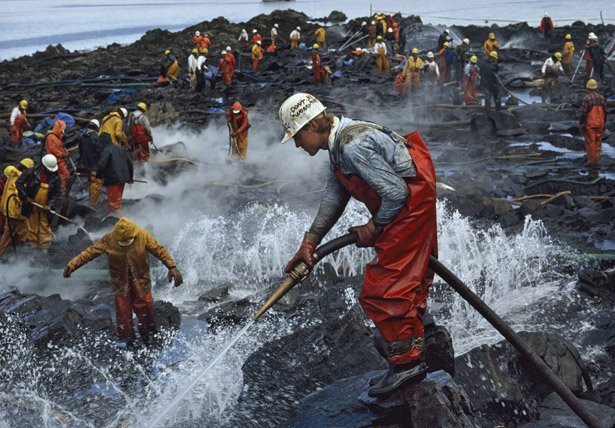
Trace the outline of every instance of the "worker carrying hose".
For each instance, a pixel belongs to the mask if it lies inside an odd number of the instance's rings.
[[[288,98],[280,107],[279,116],[286,132],[282,144],[294,138],[296,147],[302,148],[312,156],[323,150],[328,150],[331,167],[321,205],[316,216],[299,249],[284,270],[289,273],[301,260],[311,268],[314,264],[312,255],[321,241],[340,217],[351,196],[364,203],[373,216],[366,224],[349,229],[358,234],[357,247],[375,247],[376,257],[367,265],[359,301],[366,314],[376,325],[375,341],[377,349],[388,361],[389,369],[383,378],[368,391],[370,396],[381,397],[388,395],[403,385],[420,381],[426,374],[423,314],[426,308],[429,287],[433,279],[433,273],[428,267],[430,255],[436,255],[437,249],[435,173],[431,157],[420,135],[416,131],[404,137],[374,123],[359,121],[327,114],[322,103],[311,94],[299,93]]]
[[[28,233],[27,240],[31,242],[33,247],[45,250],[49,248],[53,237],[51,223],[50,210],[59,211],[62,203],[61,177],[59,171],[57,161],[53,155],[49,154],[42,157],[42,165],[37,168],[27,168],[16,181],[18,195],[22,202],[21,212],[26,219]],[[44,208],[36,207],[31,202],[38,204]]]
[[[118,336],[130,346],[135,342],[135,336],[132,315],[133,311],[137,315],[139,333],[144,344],[149,345],[153,336],[156,332],[148,255],[150,253],[160,260],[168,269],[168,277],[169,283],[173,278],[175,287],[181,286],[183,279],[172,257],[164,247],[149,233],[124,216],[117,222],[112,231],[106,234],[99,240],[68,262],[64,270],[64,277],[68,278],[77,269],[103,254],[107,254],[109,273],[115,297],[117,328]]]
[[[603,135],[606,123],[607,107],[605,97],[597,91],[598,85],[596,79],[590,79],[586,84],[588,92],[584,97],[582,102],[579,126],[585,137],[585,148],[587,155],[587,166],[596,166],[599,161]]]

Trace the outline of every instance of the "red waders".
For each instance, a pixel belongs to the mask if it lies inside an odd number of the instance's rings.
[[[428,267],[430,255],[437,256],[437,241],[435,171],[429,152],[419,133],[415,131],[404,137],[411,145],[408,149],[415,164],[417,176],[407,182],[409,193],[406,203],[391,223],[387,225],[375,244],[376,258],[367,265],[359,301],[366,314],[374,323],[388,344],[389,352],[388,360],[395,364],[402,364],[422,359],[424,328],[422,317],[425,310],[429,287],[432,282],[434,274]],[[373,215],[378,211],[382,198],[360,177],[353,175],[345,177],[336,169],[334,173],[340,182],[354,198],[364,203]],[[416,340],[411,347],[395,346],[404,340],[409,341]],[[395,352],[401,348],[403,352]]]
[[[588,165],[596,165],[598,162],[600,157],[602,138],[605,126],[605,119],[606,115],[602,106],[594,105],[587,115],[585,126],[585,148],[587,155],[587,161]]]
[[[131,125],[131,132],[133,143],[133,149],[135,153],[136,151],[136,156],[139,161],[148,161],[150,156],[150,151],[149,146],[150,138],[146,131],[144,126],[140,124],[136,123]]]

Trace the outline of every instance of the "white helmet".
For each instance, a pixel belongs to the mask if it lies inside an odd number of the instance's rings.
[[[227,52],[228,51],[224,50],[221,52],[221,55],[226,56]]]
[[[231,47],[229,46],[227,46],[225,50],[230,52],[231,51],[232,51]]]
[[[363,21],[361,25],[363,26],[367,25],[367,22],[365,21]]]
[[[427,58],[434,58],[434,56],[433,52],[429,51],[427,54]]]
[[[97,119],[93,119],[89,121],[89,125],[93,126],[97,129],[101,128],[100,127],[100,123]]]
[[[195,34],[195,36],[200,36],[200,31],[196,31]]]
[[[461,41],[467,45],[471,44],[470,43],[469,39],[467,38],[465,38]]]
[[[258,30],[254,29],[251,31],[255,34],[258,32],[256,31]]]
[[[58,170],[57,159],[54,155],[50,154],[48,154],[42,157],[42,163],[44,167],[48,170],[52,172],[54,172]]]
[[[298,31],[302,30],[301,29],[300,26],[297,26],[296,29]]]
[[[327,109],[317,98],[310,94],[304,93],[298,93],[291,96],[284,101],[279,110],[279,117],[283,124],[285,133],[281,143],[285,143],[292,139],[297,132],[310,121]]]
[[[126,108],[120,107],[122,108],[119,108],[120,111],[123,117],[123,118],[127,118],[128,116],[128,112]]]
[[[278,23],[275,23],[274,26],[275,28],[279,28],[279,27]]]
[[[590,32],[588,36],[588,39],[593,40],[598,40],[598,38],[595,33],[591,32]]]

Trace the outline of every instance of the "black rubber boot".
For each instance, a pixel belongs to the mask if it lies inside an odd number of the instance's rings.
[[[421,361],[414,362],[400,365],[389,363],[389,368],[383,378],[378,381],[375,385],[368,389],[368,395],[371,397],[384,398],[390,395],[402,387],[421,382],[425,377],[427,373],[427,365]]]

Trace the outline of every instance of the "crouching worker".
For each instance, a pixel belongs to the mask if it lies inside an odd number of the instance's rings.
[[[429,152],[418,131],[402,136],[374,123],[359,121],[327,114],[321,102],[310,94],[298,93],[288,98],[280,107],[279,116],[285,128],[284,142],[294,139],[295,146],[314,156],[321,150],[328,150],[331,168],[326,179],[326,187],[319,210],[299,249],[284,270],[288,273],[301,261],[312,268],[314,262],[312,256],[319,243],[341,216],[351,196],[365,204],[372,216],[366,224],[349,228],[358,235],[356,246],[361,247],[375,247],[376,258],[366,266],[359,302],[366,314],[376,325],[376,347],[389,363],[389,370],[367,393],[374,397],[383,397],[394,392],[403,385],[419,382],[426,374],[423,313],[425,313],[429,287],[435,274],[428,267],[429,257],[437,253],[435,172]]]
[[[64,270],[64,277],[68,278],[77,269],[99,256],[106,253],[108,258],[109,273],[115,296],[116,315],[118,336],[130,346],[134,341],[135,337],[132,315],[133,311],[138,317],[138,327],[143,343],[148,345],[156,331],[154,316],[148,253],[153,254],[157,258],[169,269],[168,276],[169,283],[172,279],[176,288],[182,284],[183,278],[170,254],[152,235],[124,216],[116,224],[113,230],[105,235],[98,241],[68,262]]]

